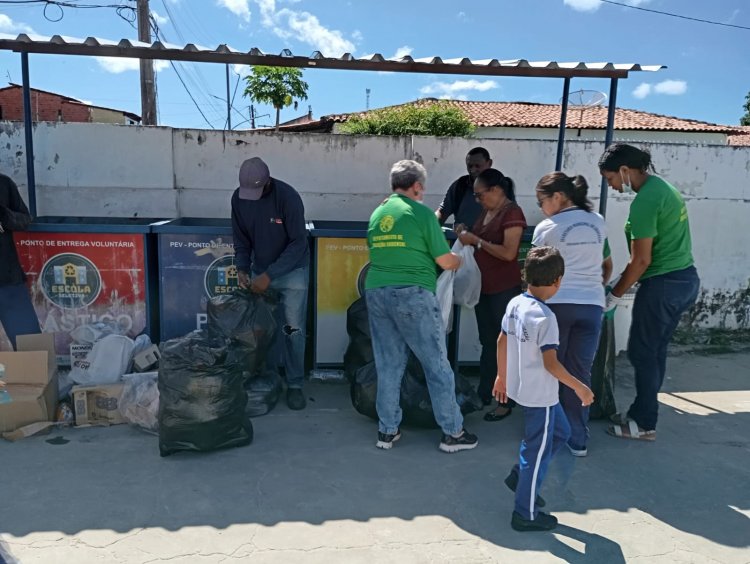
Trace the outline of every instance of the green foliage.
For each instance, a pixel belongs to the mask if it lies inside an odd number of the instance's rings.
[[[746,97],[743,107],[745,110],[745,114],[740,119],[740,124],[744,126],[750,126],[750,91]]]
[[[278,128],[280,109],[292,105],[295,100],[306,100],[309,84],[302,79],[303,71],[297,68],[255,66],[246,78],[247,86],[242,94],[257,103],[270,104],[276,109],[276,124]]]
[[[399,136],[404,135],[419,135],[445,137],[463,137],[471,135],[475,129],[463,110],[446,102],[439,102],[434,104],[424,105],[405,105],[368,112],[362,116],[352,116],[340,126],[342,132],[352,134],[389,135]]]

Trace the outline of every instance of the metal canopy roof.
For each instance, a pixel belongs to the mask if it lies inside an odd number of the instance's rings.
[[[181,46],[157,42],[151,44],[125,39],[114,41],[90,37],[83,39],[55,35],[51,37],[25,34],[14,36],[0,33],[0,49],[28,53],[157,59],[196,62],[351,70],[474,75],[565,78],[579,77],[600,78],[626,78],[631,71],[657,71],[667,67],[660,65],[652,65],[548,61],[532,62],[522,59],[504,60],[492,59],[474,60],[466,58],[443,59],[439,57],[432,57],[415,59],[410,56],[389,59],[377,54],[357,58],[348,53],[338,58],[325,57],[317,50],[308,57],[296,55],[286,48],[279,54],[266,54],[256,47],[246,52],[240,51],[223,44],[212,50],[191,43]]]

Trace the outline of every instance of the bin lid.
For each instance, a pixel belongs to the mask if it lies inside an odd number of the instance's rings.
[[[227,218],[209,218],[183,217],[165,221],[153,226],[153,232],[160,234],[182,234],[184,235],[191,234],[232,235],[231,219]]]
[[[109,217],[86,217],[41,216],[35,218],[26,230],[34,232],[69,233],[151,233],[153,225],[165,220],[158,218],[145,218],[137,217],[131,218]]]

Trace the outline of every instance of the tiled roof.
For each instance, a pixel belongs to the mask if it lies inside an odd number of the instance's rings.
[[[750,146],[750,126],[739,126],[735,128],[735,132],[727,136],[729,146],[730,145],[737,146]]]
[[[442,100],[449,104],[463,109],[474,126],[481,127],[525,127],[558,128],[561,109],[560,104],[545,104],[525,102],[487,102],[452,100]],[[615,117],[615,130],[628,130],[677,131],[708,133],[736,133],[737,127],[728,126],[628,109],[618,108]],[[578,129],[606,129],[608,110],[606,106],[599,106],[584,108],[569,106],[566,124],[567,128]],[[345,122],[352,114],[340,114],[321,117],[321,121]],[[407,104],[424,105],[438,103],[437,99],[427,97]],[[363,115],[368,112],[362,112],[358,115]]]

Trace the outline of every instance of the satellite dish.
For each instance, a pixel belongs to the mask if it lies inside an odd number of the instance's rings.
[[[607,99],[607,95],[603,92],[592,90],[585,90],[574,91],[569,93],[569,106],[584,108],[599,106],[603,105]],[[562,99],[560,99],[560,103],[562,103]]]
[[[608,96],[604,93],[599,91],[581,89],[583,90],[574,91],[569,93],[568,103],[569,109],[579,109],[578,137],[580,137],[582,133],[583,118],[585,111],[590,108],[601,106],[606,102]],[[568,127],[573,126],[569,122]],[[562,97],[559,102],[562,103]]]

